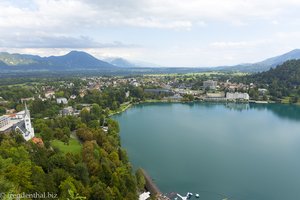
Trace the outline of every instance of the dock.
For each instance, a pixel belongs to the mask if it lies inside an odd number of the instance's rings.
[[[261,104],[268,104],[270,102],[266,101],[261,101],[251,100],[248,102],[252,103]]]

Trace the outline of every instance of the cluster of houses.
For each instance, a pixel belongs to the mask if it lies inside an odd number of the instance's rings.
[[[80,91],[80,96],[84,96],[84,91],[91,89],[96,89],[101,90],[101,87],[106,86],[116,86],[120,85],[129,84],[136,87],[143,85],[152,85],[156,87],[144,89],[144,92],[153,94],[166,96],[165,99],[172,100],[176,101],[182,99],[184,95],[193,95],[195,98],[205,100],[212,100],[241,101],[239,100],[248,101],[249,99],[249,94],[244,92],[237,92],[240,91],[247,91],[251,85],[250,86],[240,83],[232,83],[228,80],[225,82],[220,82],[213,80],[207,80],[203,82],[202,90],[191,90],[192,85],[188,83],[183,82],[179,84],[176,80],[169,80],[162,77],[152,77],[148,77],[126,78],[117,78],[99,77],[85,78],[81,79],[87,81],[87,89]],[[265,93],[267,89],[262,89],[261,93]],[[59,100],[60,103],[66,100]],[[127,98],[130,94],[126,94]]]
[[[243,84],[229,83],[231,82],[221,83],[220,86],[219,86],[217,81],[212,80],[208,80],[203,82],[202,90],[194,90],[183,88],[177,88],[171,89],[171,87],[158,88],[152,89],[145,89],[144,92],[146,93],[150,93],[158,95],[163,95],[165,100],[172,100],[177,101],[182,99],[184,95],[192,95],[196,98],[200,100],[213,101],[249,101],[250,98],[248,93],[242,92],[237,92],[237,90],[246,90],[247,86]],[[204,91],[207,90],[207,92]],[[226,91],[228,92],[223,92]]]

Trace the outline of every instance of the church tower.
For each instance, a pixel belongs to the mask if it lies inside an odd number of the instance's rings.
[[[19,131],[23,136],[23,138],[27,141],[33,138],[34,136],[34,130],[31,123],[30,113],[27,107],[26,102],[25,103],[25,110],[23,111],[24,113],[20,122],[15,125],[15,131]]]
[[[25,111],[24,118],[25,128],[29,133],[30,131],[30,136],[31,134],[33,138],[34,136],[34,129],[32,127],[31,121],[30,114],[29,110],[28,110],[26,102],[25,103]]]

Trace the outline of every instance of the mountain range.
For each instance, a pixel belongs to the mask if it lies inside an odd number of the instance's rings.
[[[233,66],[228,66],[216,67],[216,69],[224,71],[231,71],[250,72],[261,72],[269,70],[270,68],[274,68],[279,65],[280,65],[289,60],[300,59],[300,49],[295,49],[291,51],[281,55],[266,59],[262,61],[255,63],[251,63],[241,64]]]
[[[61,71],[84,70],[114,70],[116,71],[122,69],[122,70],[138,68],[150,68],[155,71],[163,67],[154,64],[142,62],[135,62],[127,60],[123,58],[109,58],[102,60],[98,59],[91,55],[85,52],[81,51],[72,51],[67,54],[62,56],[58,56],[42,57],[36,55],[22,54],[12,54],[5,52],[0,53],[0,69],[9,71],[14,70],[42,70]],[[205,68],[192,68],[189,70],[197,71],[197,69],[200,71],[229,71],[252,72],[259,72],[266,71],[279,65],[283,63],[288,60],[300,59],[300,49],[296,49],[282,55],[266,59],[260,62],[255,63],[251,63],[241,64],[233,66],[225,66]],[[177,68],[168,68],[168,70],[176,72]],[[181,70],[184,69],[188,70],[190,68],[180,68]]]
[[[68,70],[101,69],[105,69],[116,68],[116,66],[104,61],[100,60],[85,52],[79,51],[72,51],[67,54],[62,56],[58,56],[42,57],[34,55],[22,54],[11,54],[4,52],[0,54],[0,68],[8,70],[14,70],[12,69],[23,70]]]

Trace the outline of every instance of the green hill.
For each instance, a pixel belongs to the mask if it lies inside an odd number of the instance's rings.
[[[280,65],[275,68],[272,68],[268,71],[252,75],[253,79],[259,82],[268,84],[277,83],[281,85],[285,86],[289,88],[299,87],[300,83],[300,60],[290,60]]]
[[[259,88],[263,88],[268,89],[271,100],[279,101],[285,103],[295,103],[299,102],[300,98],[300,60],[291,60],[287,61],[281,65],[277,66],[276,68],[272,68],[268,71],[242,77],[241,76],[240,82],[253,83]]]

